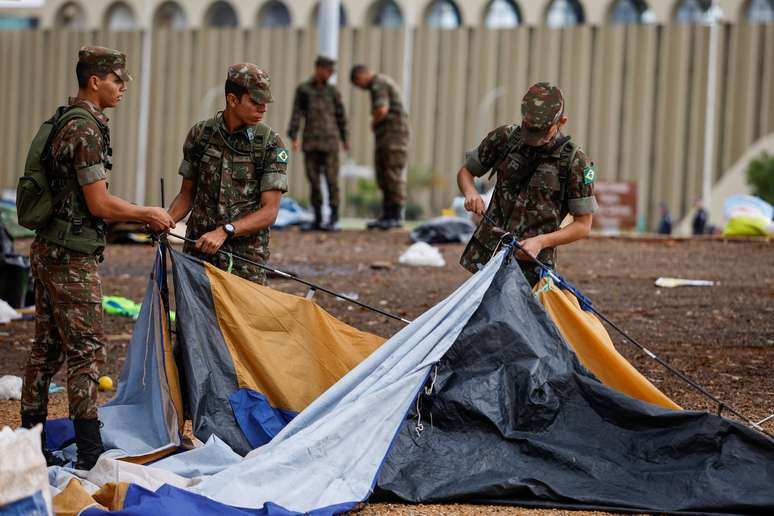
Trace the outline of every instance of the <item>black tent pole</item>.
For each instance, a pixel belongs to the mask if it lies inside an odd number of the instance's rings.
[[[564,287],[575,295],[583,308],[592,312],[608,324],[626,339],[673,374],[684,381],[718,405],[718,416],[724,409],[738,417],[757,430],[774,439],[774,435],[770,434],[761,428],[758,423],[754,422],[726,403],[714,396],[702,386],[677,369],[672,366],[629,335],[621,328],[594,307],[591,300],[579,291],[576,287],[560,276],[551,268],[526,251],[511,234],[498,227],[490,217],[485,214],[484,218],[497,230],[502,231],[503,237],[510,236],[509,242],[504,244],[516,248],[542,268],[560,287]]]
[[[160,248],[162,255],[162,270],[161,295],[167,317],[167,323],[170,333],[173,333],[172,329],[171,312],[170,308],[168,284],[167,267],[167,252],[169,244],[166,234],[163,233],[158,235]],[[165,191],[164,178],[160,178],[161,207],[165,208]]]
[[[309,287],[313,290],[318,290],[380,314],[387,317],[409,324],[411,321],[399,316],[361,302],[348,296],[333,291],[298,277],[290,273],[276,269],[260,263],[253,261],[234,253],[218,250],[217,252],[225,256],[229,256],[277,275],[303,284]],[[166,234],[189,243],[197,243],[195,240],[171,232]]]

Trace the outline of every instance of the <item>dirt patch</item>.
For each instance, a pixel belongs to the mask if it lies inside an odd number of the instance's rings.
[[[596,307],[645,346],[757,421],[774,412],[774,282],[774,245],[765,241],[709,240],[643,240],[594,238],[563,248],[559,254],[559,271],[593,300]],[[410,245],[406,232],[373,233],[353,231],[331,234],[312,234],[290,230],[273,232],[271,264],[346,295],[356,294],[359,300],[411,320],[453,292],[469,275],[456,263],[463,248],[462,244],[439,245],[447,264],[442,268],[414,268],[397,265],[398,257]],[[110,246],[102,267],[104,293],[141,300],[155,251],[150,246]],[[633,364],[670,397],[687,409],[716,411],[717,407],[609,329],[617,347]],[[565,511],[536,511],[494,506],[373,504],[365,507],[362,514],[516,514],[565,514]],[[21,375],[35,329],[32,320],[0,326],[0,374]],[[314,299],[327,310],[350,325],[387,337],[399,330],[404,324],[318,292]],[[128,319],[105,316],[108,358],[104,373],[118,378],[134,322]],[[720,283],[712,288],[656,289],[653,281],[660,276],[713,280]],[[18,402],[0,400],[0,425],[18,425]],[[270,286],[286,292],[305,296],[307,287],[288,280],[273,279]],[[51,395],[50,417],[67,416],[66,394]],[[389,262],[392,268],[372,269],[374,262]],[[64,386],[66,379],[63,370],[53,380]],[[30,244],[17,242],[17,250],[24,252]],[[774,421],[765,426],[774,433]],[[110,395],[102,393],[100,398],[106,402]]]

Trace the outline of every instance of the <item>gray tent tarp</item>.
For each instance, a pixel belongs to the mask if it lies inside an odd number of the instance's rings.
[[[773,514],[774,508],[774,442],[764,435],[731,420],[703,412],[669,410],[630,398],[604,385],[582,366],[534,296],[515,262],[505,261],[479,306],[451,348],[439,362],[432,395],[423,395],[404,421],[399,437],[388,455],[379,480],[380,494],[414,502],[473,500],[558,507],[623,509],[664,512],[690,511]],[[418,414],[424,428],[417,432]]]

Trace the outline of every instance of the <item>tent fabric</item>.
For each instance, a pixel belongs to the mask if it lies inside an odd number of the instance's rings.
[[[513,503],[541,501],[557,505],[589,505],[617,510],[766,513],[774,506],[774,441],[740,424],[708,413],[670,410],[626,396],[602,384],[583,366],[535,298],[515,262],[505,262],[477,310],[439,364],[432,395],[423,395],[404,420],[399,436],[380,473],[379,486],[383,494],[413,502],[489,499],[506,500]],[[417,419],[425,422],[423,432],[417,432]]]
[[[679,411],[680,406],[666,396],[639,372],[618,352],[603,325],[593,313],[582,310],[577,298],[570,291],[557,288],[553,281],[546,277],[532,289],[565,340],[569,344],[584,366],[590,370],[602,383],[634,398]]]
[[[180,445],[180,433],[184,420],[182,413],[182,399],[177,368],[173,354],[166,313],[161,297],[164,278],[162,253],[158,250],[137,322],[127,352],[126,360],[120,376],[115,397],[99,409],[99,418],[103,422],[102,437],[106,449],[120,450],[124,455],[137,457],[147,455],[155,458],[160,450],[171,449]]]
[[[86,479],[94,484],[123,481],[132,483],[130,492],[142,493],[134,507],[127,500],[123,514],[164,514],[171,500],[184,489],[202,495],[194,498],[199,506],[210,500],[214,509],[209,513],[220,514],[221,504],[264,510],[280,507],[299,512],[334,513],[353,508],[371,492],[379,469],[402,420],[433,365],[456,338],[470,316],[475,310],[493,278],[498,258],[490,266],[471,278],[443,302],[428,311],[376,350],[293,419],[270,443],[255,450],[238,463],[223,462],[221,471],[191,480],[179,475],[194,473],[203,467],[201,457],[194,457],[194,451],[181,453],[146,467],[115,460],[103,455]],[[188,291],[175,286],[178,314],[185,297],[193,295],[202,284],[194,281],[187,284]],[[212,372],[215,361],[204,357],[201,362]],[[181,277],[180,260],[176,257],[176,276]],[[208,509],[197,507],[196,514],[206,514]],[[179,321],[191,319],[191,314],[179,317]],[[161,468],[173,461],[174,465],[167,470]],[[207,314],[198,314],[203,321]]]
[[[124,501],[123,509],[110,513],[119,516],[154,516],[162,514],[182,514],[202,516],[291,516],[300,515],[296,512],[290,511],[269,502],[259,509],[238,508],[219,503],[196,494],[169,486],[163,486],[154,492],[135,485],[130,485],[126,494]],[[310,516],[323,516],[341,513],[340,509],[335,507],[323,510],[309,512]],[[97,508],[90,508],[82,511],[81,516],[104,516],[104,512]]]
[[[500,503],[638,511],[761,512],[774,505],[774,442],[737,423],[706,413],[673,410],[635,399],[600,382],[577,358],[504,249],[451,295],[383,343],[295,415],[274,400],[289,399],[279,381],[270,395],[239,379],[236,355],[260,349],[267,356],[287,350],[255,344],[264,334],[305,321],[310,323],[284,339],[301,350],[292,357],[314,357],[316,320],[329,330],[339,326],[321,315],[319,309],[262,291],[263,287],[213,284],[231,279],[182,254],[173,254],[181,354],[195,430],[204,420],[211,439],[201,448],[184,452],[145,466],[114,459],[113,451],[103,455],[84,480],[92,486],[121,481],[129,484],[120,514],[331,514],[345,511],[368,499],[378,483],[378,495],[418,502],[473,500]],[[159,386],[136,393],[157,403],[156,412],[171,399],[164,385],[162,343],[142,314],[134,333],[152,336],[131,341],[145,359],[127,360],[126,378],[140,377]],[[278,430],[256,420],[263,412],[242,420],[233,407],[239,403],[256,404],[290,419],[269,442],[244,456],[227,438],[235,431],[247,450],[251,445],[241,425]],[[256,326],[227,344],[224,325],[266,317],[270,323]],[[109,424],[128,423],[125,440],[159,437],[118,416],[117,407]],[[177,424],[155,424],[176,412],[153,415],[149,422],[165,430],[168,443]],[[346,349],[347,338],[368,338],[345,328],[337,349]],[[242,303],[248,303],[242,316],[237,313]],[[264,368],[270,379],[275,369]]]
[[[202,261],[211,287],[214,306],[221,332],[233,359],[239,386],[262,393],[273,406],[286,411],[299,412],[381,345],[386,339],[356,329],[334,318],[311,300],[258,285],[221,270]],[[176,259],[194,260],[188,256],[175,254]]]
[[[205,479],[189,489],[220,502],[241,507],[260,507],[268,501],[301,513],[327,507],[352,507],[367,498],[373,488],[378,471],[405,415],[433,366],[453,343],[486,292],[497,268],[497,259],[462,285],[443,302],[430,309],[391,338],[299,414],[268,444],[252,451],[242,462]]]
[[[238,453],[243,454],[267,442],[283,428],[287,422],[383,343],[383,338],[356,329],[336,319],[310,300],[273,290],[235,276],[187,255],[172,251],[178,319],[177,325],[195,435],[203,442],[215,433]]]
[[[47,450],[59,450],[74,442],[75,434],[73,421],[69,418],[47,419],[44,425],[45,435],[46,440],[45,445]]]
[[[479,304],[497,268],[494,260],[492,265],[467,281],[442,303],[432,308],[382,345],[293,419],[271,442],[251,452],[238,463],[224,466],[220,472],[190,480],[171,472],[184,472],[186,452],[159,462],[179,461],[170,471],[113,460],[103,455],[86,479],[98,486],[108,481],[132,482],[141,494],[133,507],[128,496],[123,514],[164,514],[172,498],[179,495],[197,504],[196,514],[218,514],[222,504],[264,510],[284,508],[290,511],[330,514],[351,509],[368,497],[374,485],[377,473],[405,415],[433,366],[453,342]],[[177,308],[184,294],[176,288]],[[182,489],[201,495],[192,499],[189,494],[181,494]]]
[[[297,414],[296,412],[282,410],[273,407],[266,396],[250,389],[240,389],[228,397],[236,419],[245,436],[253,448],[257,447],[268,442],[280,432]]]
[[[91,495],[76,478],[72,478],[62,491],[53,498],[53,511],[58,516],[77,516],[86,508],[97,508],[103,511],[117,511],[122,509],[129,484],[123,483],[107,483]]]
[[[186,478],[193,478],[213,474],[241,461],[242,457],[236,453],[220,439],[216,435],[212,435],[208,441],[202,446],[185,451],[160,460],[152,464],[153,468],[167,471]]]

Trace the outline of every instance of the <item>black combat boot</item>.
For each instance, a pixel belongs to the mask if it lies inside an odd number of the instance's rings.
[[[314,206],[314,221],[302,223],[300,227],[301,231],[318,231],[323,229],[322,218],[322,210],[321,206]]]
[[[380,225],[378,229],[387,230],[402,227],[402,207],[399,205],[388,205],[386,212],[386,216]]]
[[[22,413],[21,416],[21,427],[29,429],[40,423],[43,427],[41,434],[41,448],[46,461],[46,466],[65,466],[66,461],[56,456],[45,447],[45,426],[46,416],[31,415]]]
[[[329,219],[327,223],[323,225],[322,230],[330,232],[336,232],[341,231],[341,227],[338,222],[339,221],[338,212],[338,207],[331,207],[330,215]]]
[[[366,223],[366,229],[370,230],[375,229],[383,229],[384,221],[387,219],[389,210],[389,205],[383,204],[381,215],[377,219],[370,221]]]
[[[100,456],[104,451],[100,432],[101,422],[96,418],[91,419],[75,419],[74,422],[77,452],[77,461],[75,465],[75,469],[88,470],[92,469]]]

